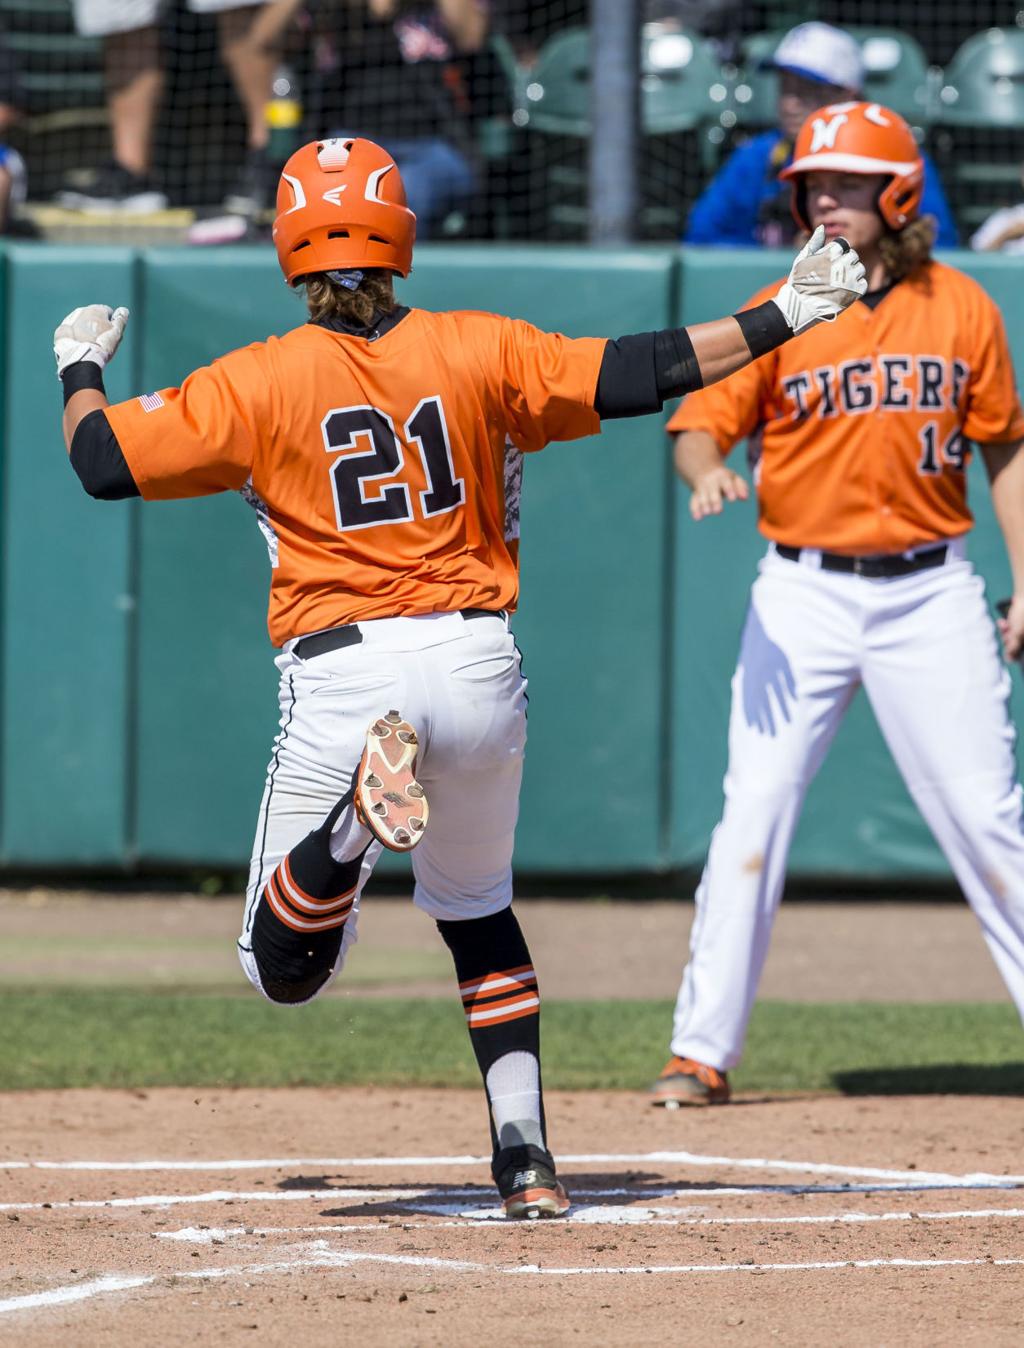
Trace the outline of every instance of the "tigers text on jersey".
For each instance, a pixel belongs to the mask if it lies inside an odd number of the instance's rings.
[[[410,310],[373,341],[311,324],[230,353],[171,388],[107,408],[107,415],[142,497],[149,500],[193,497],[225,490],[241,490],[258,511],[274,559],[269,614],[270,637],[278,646],[292,637],[355,621],[479,607],[513,609],[517,595],[519,455],[549,443],[594,434],[601,426],[593,406],[605,339],[568,339],[517,321],[479,312]]]
[[[893,287],[874,308],[857,301],[833,323],[821,323],[714,386],[687,397],[668,423],[668,431],[706,429],[724,454],[746,435],[757,487],[761,532],[778,543],[855,554],[899,553],[929,541],[964,534],[973,522],[966,500],[966,468],[971,441],[996,444],[1024,437],[1024,424],[1000,310],[975,281],[947,266],[932,261]],[[750,305],[770,299],[778,283],[759,292]]]

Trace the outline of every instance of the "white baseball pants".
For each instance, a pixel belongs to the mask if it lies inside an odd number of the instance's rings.
[[[944,566],[899,578],[872,579],[820,570],[820,554],[806,549],[795,563],[769,550],[755,582],[733,682],[724,813],[713,835],[699,888],[687,966],[677,998],[671,1051],[726,1071],[739,1061],[783,885],[790,846],[808,785],[820,767],[854,694],[861,683],[912,797],[944,852],[979,921],[989,949],[1019,1011],[1024,1018],[1024,819],[1014,753],[1015,733],[1008,715],[1009,678],[985,601],[983,583],[966,559],[962,540],[955,541]]]
[[[288,644],[275,661],[280,671],[280,725],[257,823],[239,952],[248,977],[260,987],[248,941],[251,923],[263,885],[286,854],[323,820],[348,789],[365,745],[366,730],[374,719],[395,707],[417,729],[420,745],[416,773],[427,794],[430,810],[427,832],[410,857],[415,879],[414,902],[436,920],[486,917],[510,905],[512,897],[512,856],[526,733],[526,685],[514,639],[502,616],[466,617],[456,612],[359,623],[363,642],[302,661]],[[367,852],[333,977],[337,976],[357,935],[359,896],[382,850],[374,841]]]

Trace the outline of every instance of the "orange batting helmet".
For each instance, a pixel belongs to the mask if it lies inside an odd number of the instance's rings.
[[[811,228],[806,209],[806,189],[802,175],[818,170],[885,175],[890,179],[878,197],[878,210],[889,229],[899,231],[917,217],[922,194],[924,163],[912,131],[900,115],[876,103],[856,102],[824,106],[808,116],[797,137],[792,162],[779,176],[793,182],[792,208],[795,219],[805,230]]]
[[[298,149],[286,163],[279,183],[273,235],[282,271],[289,285],[311,273],[363,268],[389,270],[405,277],[411,269],[416,217],[408,207],[401,176],[390,154],[370,140],[355,138],[317,140]]]

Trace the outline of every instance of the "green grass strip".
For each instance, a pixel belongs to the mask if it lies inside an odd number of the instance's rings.
[[[377,1085],[475,1086],[478,1080],[460,1005],[454,1001],[330,997],[302,1008],[275,1008],[257,997],[87,989],[0,991],[0,1090],[78,1087]],[[1012,1007],[992,1004],[797,1004],[768,1002],[756,1007],[745,1062],[732,1076],[737,1090],[778,1092],[817,1091],[906,1094],[934,1092],[1024,1094],[1024,1033]],[[643,1089],[665,1062],[672,1009],[666,1002],[548,1002],[543,1009],[544,1076],[549,1087]]]

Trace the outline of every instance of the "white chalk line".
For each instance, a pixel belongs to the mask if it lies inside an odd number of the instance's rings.
[[[854,1212],[792,1216],[788,1215],[723,1217],[683,1213],[667,1207],[626,1208],[575,1204],[564,1220],[565,1224],[636,1225],[673,1227],[823,1225],[851,1225],[905,1222],[948,1222],[994,1219],[1021,1220],[1024,1216],[1024,1209],[970,1209],[964,1210],[870,1213]],[[344,1235],[354,1231],[382,1232],[390,1226],[379,1220],[374,1223],[352,1223],[324,1225],[253,1227],[185,1227],[175,1231],[154,1233],[159,1239],[199,1245],[222,1243],[239,1238],[325,1234]],[[454,1205],[438,1205],[433,1211],[452,1214],[452,1219],[436,1221],[399,1220],[401,1230],[475,1229],[483,1227],[521,1231],[517,1224],[506,1219],[501,1208],[460,1210]]]
[[[195,1280],[258,1276],[264,1274],[316,1267],[345,1267],[357,1262],[370,1262],[459,1271],[484,1271],[488,1266],[465,1261],[332,1250],[326,1247],[326,1242],[310,1242],[309,1248],[316,1252],[295,1258],[224,1268],[211,1268],[145,1276],[112,1275],[82,1283],[0,1300],[0,1314],[51,1307],[89,1299],[104,1294],[150,1286],[162,1280]]]
[[[850,1268],[864,1269],[883,1268],[939,1268],[959,1266],[1024,1266],[1024,1258],[988,1258],[936,1259],[876,1258],[878,1259],[821,1261],[785,1263],[640,1266],[582,1267],[542,1267],[534,1265],[524,1265],[517,1268],[497,1270],[503,1273],[567,1276],[582,1275],[666,1274],[745,1272],[759,1273],[815,1271]]]
[[[1024,1184],[1024,1175],[995,1175],[983,1172],[961,1175],[912,1169],[895,1169],[757,1157],[743,1158],[696,1154],[683,1151],[653,1151],[633,1153],[592,1153],[562,1154],[557,1157],[559,1164],[567,1164],[654,1163],[717,1168],[769,1170],[824,1175],[844,1175],[854,1178],[901,1181],[923,1181],[948,1185],[981,1183]],[[409,1156],[405,1157],[335,1157],[207,1160],[71,1161],[29,1160],[0,1162],[0,1168],[84,1171],[223,1171],[320,1167],[335,1169],[437,1167],[490,1165],[490,1156]]]
[[[458,1272],[492,1273],[515,1276],[603,1276],[676,1274],[797,1272],[848,1269],[903,1268],[920,1269],[987,1266],[1008,1267],[1024,1265],[1024,1258],[979,1258],[923,1259],[891,1258],[773,1263],[689,1264],[654,1266],[587,1266],[543,1267],[536,1265],[494,1266],[474,1262],[405,1255],[392,1255],[331,1249],[325,1241],[312,1241],[305,1248],[305,1253],[272,1261],[222,1268],[208,1268],[161,1276],[176,1281],[246,1277],[318,1267],[343,1269],[357,1262]],[[58,1306],[109,1293],[153,1285],[161,1279],[156,1275],[137,1277],[110,1275],[93,1281],[0,1300],[0,1314]]]
[[[36,1160],[3,1163],[3,1168],[26,1168],[81,1171],[195,1171],[308,1168],[351,1169],[374,1167],[399,1168],[415,1167],[489,1165],[490,1157],[463,1155],[459,1156],[359,1157],[303,1157],[259,1159],[105,1161],[58,1161]],[[558,1155],[559,1164],[658,1163],[704,1167],[766,1169],[817,1174],[839,1174],[863,1178],[952,1182],[997,1180],[1024,1185],[1024,1175],[994,1175],[983,1172],[960,1174],[909,1169],[896,1169],[768,1158],[715,1156],[678,1151],[658,1151],[642,1153],[580,1153]]]
[[[218,1190],[184,1194],[147,1194],[138,1196],[75,1200],[0,1202],[0,1212],[13,1211],[161,1208],[215,1203],[330,1202],[346,1201],[405,1202],[416,1200],[423,1206],[442,1205],[457,1197],[475,1198],[494,1192],[489,1185],[440,1189],[436,1187],[419,1189],[319,1188],[272,1190]],[[567,1183],[572,1197],[624,1197],[635,1201],[653,1197],[676,1197],[681,1199],[768,1196],[828,1196],[881,1193],[892,1194],[933,1193],[943,1191],[1013,1191],[1021,1186],[1001,1181],[983,1184],[966,1182],[929,1184],[821,1185],[751,1185],[739,1187],[682,1187],[677,1186],[597,1189],[576,1189],[568,1176]]]

